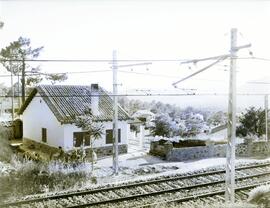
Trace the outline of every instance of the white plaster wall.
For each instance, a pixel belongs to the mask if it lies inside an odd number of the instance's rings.
[[[72,124],[65,124],[64,127],[64,136],[65,140],[64,145],[65,150],[69,150],[73,148],[73,132],[78,132],[83,131],[80,129]],[[93,146],[95,147],[110,146],[113,144],[106,144],[106,130],[108,129],[112,129],[112,122],[102,122],[104,129],[102,137],[94,142]],[[118,144],[128,144],[128,138],[130,129],[130,125],[126,123],[128,122],[123,121],[119,121],[118,124],[118,128],[122,129],[121,130],[121,143]]]
[[[23,114],[23,137],[42,143],[42,128],[47,128],[47,143],[45,144],[55,147],[61,146],[64,150],[71,150],[73,147],[73,132],[81,132],[82,130],[77,127],[73,124],[62,124],[58,121],[45,102],[38,94],[33,99],[25,110]],[[123,121],[119,121],[118,126],[121,130],[121,144],[128,144],[128,138],[130,134],[130,126],[127,122]],[[104,129],[102,137],[94,142],[94,147],[110,146],[113,144],[106,144],[106,129],[112,129],[112,122],[102,122]]]
[[[63,125],[60,124],[43,99],[37,94],[37,96],[33,98],[33,99],[25,110],[23,114],[23,137],[26,138],[42,143],[42,128],[46,128],[47,130],[47,143],[44,144],[46,144],[55,147],[60,147],[58,146],[64,147],[64,130]]]

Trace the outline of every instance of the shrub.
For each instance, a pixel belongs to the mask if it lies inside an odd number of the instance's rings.
[[[11,129],[6,127],[0,126],[0,161],[10,162],[11,158],[13,154],[13,153],[10,146],[8,141],[12,131]]]
[[[270,207],[270,185],[262,185],[264,186],[260,186],[252,190],[249,194],[249,196],[248,201],[254,204],[256,204],[260,206],[262,208],[266,208]]]
[[[77,165],[75,169],[73,166],[58,162],[59,163],[39,163],[31,161],[16,157],[13,157],[11,164],[17,169],[8,175],[0,176],[0,198],[2,193],[9,193],[9,197],[19,197],[32,194],[45,193],[43,192],[51,191],[51,192],[68,189],[76,187],[80,188],[81,186],[89,180],[91,171],[88,172],[86,167],[83,166],[83,164]]]
[[[264,134],[265,134],[265,111],[262,109],[261,108],[257,109],[255,107],[251,107],[247,109],[246,108],[246,112],[242,113],[240,117],[239,116],[239,121],[240,125],[237,127],[236,131],[236,135],[244,137],[250,134],[253,135],[260,137]]]

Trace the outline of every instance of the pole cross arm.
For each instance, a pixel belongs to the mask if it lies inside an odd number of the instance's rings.
[[[213,66],[221,61],[226,60],[224,59],[228,58],[228,56],[223,56],[219,57],[219,59],[207,66],[203,68],[188,76],[178,81],[173,83],[172,85],[175,87],[176,85],[177,84],[186,80],[204,71]]]
[[[210,57],[198,59],[194,59],[182,62],[180,64],[196,63],[203,61],[205,61],[217,59],[225,57],[230,57],[230,54],[226,54],[222,55]]]
[[[147,63],[143,63],[131,64],[121,65],[117,65],[117,68],[128,67],[137,66],[150,65],[153,63],[151,62],[145,62]]]
[[[234,51],[238,51],[238,50],[251,47],[251,44],[247,44],[245,45],[244,45],[236,47],[233,48]]]

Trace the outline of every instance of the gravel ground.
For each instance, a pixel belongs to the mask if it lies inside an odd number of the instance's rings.
[[[118,175],[113,175],[112,163],[112,159],[111,157],[100,159],[95,165],[95,169],[93,174],[91,171],[91,164],[86,164],[80,167],[81,170],[87,172],[92,173],[91,174],[91,178],[79,186],[71,187],[67,189],[63,190],[59,189],[57,191],[53,191],[49,189],[44,189],[45,193],[36,195],[38,196],[47,195],[51,195],[73,191],[88,189],[90,189],[101,186],[109,186],[113,184],[117,184],[125,182],[140,181],[148,180],[153,178],[160,177],[164,177],[181,174],[188,174],[191,172],[198,172],[207,169],[217,169],[223,167],[226,161],[226,158],[210,158],[201,160],[182,162],[167,162],[157,157],[154,157],[142,151],[138,151],[122,155],[119,156],[119,163],[120,167]],[[9,164],[0,162],[0,174],[8,174],[13,171],[17,171]],[[259,161],[255,159],[238,159],[236,162],[237,165],[242,164]],[[61,167],[55,167],[57,168],[54,170],[53,167],[50,171],[61,171]],[[269,162],[270,159],[266,159],[264,160],[258,160],[261,162]],[[93,177],[94,179],[94,184],[93,181]]]

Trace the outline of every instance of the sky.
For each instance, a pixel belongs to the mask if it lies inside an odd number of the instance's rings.
[[[40,55],[39,59],[76,59],[111,60],[114,49],[117,53],[117,60],[135,60],[131,62],[119,62],[118,80],[119,94],[171,94],[196,93],[223,94],[228,92],[229,86],[229,60],[220,63],[206,71],[173,87],[173,83],[210,64],[214,60],[192,64],[184,64],[180,61],[228,54],[230,49],[230,28],[238,28],[237,39],[238,45],[252,44],[251,48],[239,50],[238,56],[246,59],[237,59],[237,87],[238,93],[250,94],[257,93],[261,94],[270,93],[270,75],[269,71],[270,61],[264,60],[250,59],[250,51],[256,57],[270,59],[270,28],[268,27],[270,18],[270,1],[240,0],[233,1],[193,0],[189,1],[163,0],[156,1],[150,0],[143,1],[105,0],[79,0],[75,1],[67,0],[44,1],[40,0],[1,0],[0,5],[0,20],[6,24],[0,31],[0,48],[4,47],[21,36],[30,38],[33,47],[45,46]],[[39,63],[43,72],[54,73],[68,72],[68,80],[64,84],[86,84],[97,83],[109,91],[112,91],[112,82],[111,61],[104,62],[72,63],[57,62],[51,63]],[[158,100],[183,106],[191,105],[197,107],[218,107],[227,108],[227,96],[214,95],[208,96],[202,95],[200,96],[148,96],[134,97],[146,100]],[[239,96],[238,107],[246,107],[252,105],[258,105],[263,106],[263,96]],[[121,65],[147,63],[147,65],[120,67]],[[9,84],[9,78],[0,77],[0,81]],[[6,70],[0,67],[0,74],[7,74]],[[137,61],[139,60],[152,60],[150,61]],[[81,73],[87,71],[92,73]]]

